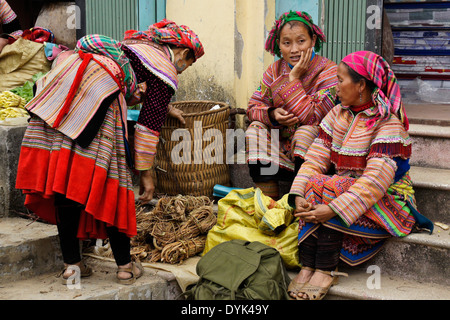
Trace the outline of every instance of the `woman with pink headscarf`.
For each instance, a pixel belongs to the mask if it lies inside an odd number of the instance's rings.
[[[187,27],[168,20],[164,20],[153,25],[146,31],[128,31],[122,42],[100,35],[88,35],[79,40],[75,51],[58,56],[53,69],[37,82],[36,96],[25,106],[32,116],[23,140],[17,173],[16,188],[22,190],[26,195],[25,205],[40,218],[57,225],[65,269],[62,275],[63,283],[76,285],[81,277],[92,275],[92,270],[81,261],[79,239],[109,239],[117,266],[117,281],[123,284],[132,284],[143,272],[139,264],[131,261],[129,240],[137,234],[135,200],[131,169],[135,169],[140,175],[141,183],[140,201],[145,204],[152,200],[155,187],[150,171],[155,157],[160,131],[168,114],[183,121],[182,114],[169,111],[169,103],[178,86],[178,76],[204,54],[203,47],[197,35]],[[134,136],[134,150],[128,142],[127,106],[142,105]]]
[[[380,249],[387,238],[407,236],[418,226],[432,230],[434,225],[417,211],[412,184],[409,174],[411,151],[411,140],[408,134],[409,123],[403,106],[398,83],[388,63],[379,55],[366,51],[351,53],[339,64],[337,74],[338,79],[337,94],[342,103],[331,110],[321,123],[319,135],[309,150],[291,188],[289,200],[299,218],[299,251],[302,268],[298,276],[292,281],[289,290],[292,298],[311,300],[322,299],[340,274],[337,270],[340,259],[352,267],[371,259]],[[333,167],[337,173],[332,176],[324,175]]]

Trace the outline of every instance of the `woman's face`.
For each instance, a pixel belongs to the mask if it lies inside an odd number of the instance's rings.
[[[191,58],[188,58],[188,55],[189,49],[183,48],[176,48],[173,50],[175,57],[175,62],[174,64],[178,74],[180,74],[183,72],[195,62],[195,60]]]
[[[354,83],[351,77],[348,72],[348,66],[342,62],[338,65],[337,74],[338,81],[337,90],[337,94],[343,106],[356,106],[361,104],[360,100],[362,87],[360,83]]]
[[[301,57],[302,52],[306,52],[309,48],[313,48],[316,43],[317,36],[315,34],[312,39],[306,26],[299,22],[291,26],[288,22],[283,28],[282,28],[278,42],[282,55],[283,59],[293,66],[295,66],[299,61]]]

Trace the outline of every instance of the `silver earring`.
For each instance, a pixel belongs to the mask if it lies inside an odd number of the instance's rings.
[[[362,94],[360,91],[360,101],[362,104],[363,101]]]

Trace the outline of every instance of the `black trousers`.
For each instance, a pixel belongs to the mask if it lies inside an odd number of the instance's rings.
[[[344,234],[341,232],[322,226],[321,226],[312,234],[300,243],[299,248],[299,256],[302,266],[325,271],[333,271],[338,267]]]
[[[294,172],[288,170],[280,167],[275,175],[261,175],[262,168],[270,168],[271,163],[263,164],[259,161],[255,164],[249,164],[249,173],[252,179],[256,183],[262,183],[272,181],[293,181],[295,178],[297,173],[304,161],[303,159],[296,157],[295,160],[295,168]]]
[[[61,249],[64,263],[69,264],[76,264],[82,260],[80,248],[80,242],[77,235],[80,217],[83,207],[77,203],[68,199],[58,194],[55,199],[57,225],[59,236]],[[130,240],[126,234],[122,233],[115,227],[107,227],[107,233],[116,263],[120,266],[128,264],[131,260],[130,249],[131,249]]]
[[[263,164],[259,161],[255,164],[249,164],[249,173],[254,183],[262,183],[272,181],[294,181],[295,177],[296,177],[297,173],[305,161],[305,160],[299,157],[295,157],[294,164],[295,162],[295,168],[293,172],[283,168],[279,168],[275,175],[261,175],[262,168],[270,168],[272,164],[271,163]],[[325,175],[334,175],[336,172],[334,164]]]

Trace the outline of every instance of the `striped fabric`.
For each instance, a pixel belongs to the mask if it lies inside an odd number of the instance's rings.
[[[15,19],[17,18],[17,16],[6,1],[7,0],[0,0],[0,25],[5,24],[7,24],[11,22]]]
[[[271,143],[270,129],[280,129],[280,154],[271,156],[267,159],[261,158],[260,146],[247,147],[248,161],[269,160],[283,168],[293,171],[294,167],[293,161],[295,157],[304,157],[309,147],[317,136],[319,124],[323,118],[335,106],[335,87],[337,83],[337,68],[335,63],[323,57],[316,55],[311,64],[310,71],[306,73],[304,77],[296,81],[289,82],[290,67],[285,60],[280,60],[271,65],[265,73],[260,86],[250,99],[247,114],[252,123],[247,134],[248,139],[254,139],[261,134],[265,136],[263,143]],[[271,122],[268,111],[272,108],[282,108],[296,116],[300,121],[299,125],[288,128]],[[262,132],[258,132],[260,128],[268,130]]]
[[[162,80],[176,91],[178,87],[178,74],[174,66],[169,57],[162,47],[155,45],[150,45],[139,43],[133,44],[132,40],[126,42],[127,47],[139,58],[144,66],[152,73]]]
[[[80,87],[74,98],[67,115],[63,120],[58,128],[58,130],[72,139],[76,139],[86,127],[97,111],[101,104],[106,98],[119,91],[119,87],[109,74],[99,65],[95,62],[91,61],[84,72]],[[48,125],[53,126],[58,115],[66,100],[69,88],[71,87],[78,69],[82,62],[78,54],[72,54],[65,60],[60,63],[50,72],[37,82],[37,92],[35,96],[26,106],[27,110],[43,119]],[[120,73],[120,69],[116,64],[109,61],[111,59],[98,55],[94,55],[96,59],[103,62],[110,70],[114,74]]]
[[[159,137],[160,133],[149,129],[141,125],[137,124],[135,132],[135,166],[136,170],[148,170],[152,167],[157,151],[157,146],[159,142]]]
[[[137,81],[133,70],[127,57],[121,48],[122,44],[112,38],[96,34],[88,35],[81,38],[77,43],[76,48],[85,52],[104,56],[112,59],[118,64],[125,74],[125,79],[120,80],[125,82],[126,93],[126,99],[130,98],[133,93],[137,88]]]

